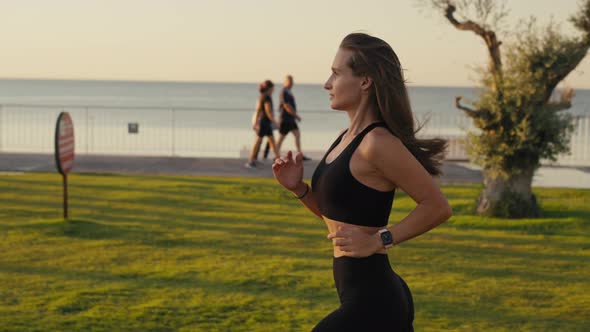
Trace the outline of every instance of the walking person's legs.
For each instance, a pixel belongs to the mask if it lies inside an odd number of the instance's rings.
[[[255,167],[256,165],[255,161],[259,152],[263,137],[257,136],[253,145],[251,149],[250,157],[248,163],[244,166],[249,167]]]
[[[274,139],[274,136],[270,135],[271,136],[267,136],[267,139],[270,147],[275,155],[275,160],[277,157],[278,159],[280,155],[278,150],[277,147],[276,143]]]
[[[301,144],[301,134],[299,129],[297,127],[296,129],[292,129],[291,131],[293,134],[295,138],[295,144],[297,151],[302,153]],[[308,157],[304,155],[303,155],[303,160],[310,160],[312,159]]]
[[[257,161],[258,161],[259,157],[259,152],[261,151],[257,151],[256,155],[254,156],[254,160]]]
[[[295,145],[298,152],[302,152],[301,149],[301,145],[300,138],[301,138],[299,129],[294,129],[290,132],[292,132],[295,138]]]
[[[277,149],[279,152],[280,154],[281,147],[283,142],[286,137],[286,134],[280,133],[279,138],[277,142]]]
[[[266,160],[268,157],[270,150],[270,148],[269,141],[267,140],[264,151],[263,155],[263,159]]]

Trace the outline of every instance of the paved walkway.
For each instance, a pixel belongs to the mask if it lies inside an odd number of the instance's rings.
[[[141,157],[119,156],[87,155],[77,155],[72,172],[79,173],[106,173],[129,174],[161,174],[184,175],[233,176],[266,177],[273,177],[270,160],[255,169],[244,168],[245,160],[234,158],[190,158],[168,157]],[[0,172],[57,172],[53,155],[45,154],[28,154],[0,153]],[[444,174],[441,178],[442,183],[478,183],[482,181],[481,172],[456,163],[448,162],[443,167]],[[304,177],[311,178],[313,172],[319,161],[313,160],[305,162]]]
[[[533,187],[556,187],[569,188],[590,189],[590,167],[586,167],[544,166],[537,171],[533,179]],[[475,165],[461,162],[456,164],[474,171],[480,171],[481,168]]]
[[[244,167],[245,160],[233,158],[191,158],[169,157],[142,157],[120,156],[86,155],[78,155],[75,160],[73,172],[78,173],[152,174],[226,176],[273,177],[269,161],[255,169],[249,169]],[[590,167],[543,167],[537,172],[532,186],[543,187],[590,188]],[[0,172],[56,172],[54,157],[48,154],[30,154],[0,153]],[[439,180],[443,183],[482,183],[481,168],[468,163],[448,161],[443,166],[443,175]],[[317,165],[317,160],[305,162],[305,178],[311,178],[313,171]]]

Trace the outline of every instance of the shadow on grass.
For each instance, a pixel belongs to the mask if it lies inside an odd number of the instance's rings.
[[[197,251],[204,250],[215,250],[223,242],[223,252],[245,252],[255,255],[265,256],[270,254],[291,258],[330,260],[332,257],[316,249],[324,244],[327,249],[330,244],[319,231],[313,247],[309,247],[309,241],[317,236],[299,232],[280,230],[285,225],[279,225],[275,228],[262,228],[252,227],[237,229],[229,224],[225,224],[220,220],[216,220],[210,223],[202,224],[193,222],[181,233],[186,235],[189,230],[195,231],[186,237],[175,236],[171,238],[170,234],[178,235],[178,230],[172,233],[145,226],[147,221],[136,218],[129,218],[128,221],[138,222],[138,225],[126,225],[114,223],[103,223],[86,219],[54,220],[30,223],[9,227],[13,229],[21,229],[25,231],[36,231],[51,237],[68,237],[87,240],[118,240],[163,248],[185,248]],[[199,230],[208,231],[219,231],[223,234],[233,234],[233,241],[224,241],[222,235],[204,237],[199,234]],[[279,237],[284,239],[291,238],[290,247],[286,247],[281,243],[271,242],[272,237]],[[117,217],[120,223],[126,218]],[[308,248],[302,251],[294,248]],[[268,242],[264,242],[263,238],[269,238]],[[150,221],[159,225],[162,223]]]
[[[33,223],[29,223],[13,227],[18,229],[38,231],[48,236],[64,236],[83,239],[97,240],[108,239],[126,240],[146,238],[146,237],[153,238],[163,236],[163,232],[154,230],[146,230],[140,227],[121,226],[119,225],[102,223],[90,220],[80,219],[69,219],[67,220],[60,219]]]
[[[231,220],[242,223],[249,221],[237,216],[241,214],[246,214],[260,216],[260,219],[268,221],[282,219],[287,215],[293,214],[292,209],[287,213],[275,208],[285,206],[281,204],[271,204],[263,202],[256,202],[243,204],[243,201],[229,202],[225,200],[213,199],[203,199],[192,202],[174,202],[151,198],[146,199],[110,200],[70,200],[70,208],[71,212],[80,211],[84,215],[94,215],[93,219],[99,218],[117,221],[117,220],[151,222],[158,218],[157,223],[174,226],[177,220],[186,221],[190,219],[197,221],[208,219],[223,218],[223,214],[235,216]],[[22,207],[23,215],[34,220],[36,212],[24,208],[31,206],[29,201],[16,199],[4,199],[2,202],[12,207],[13,213],[18,213],[18,207]],[[55,199],[35,202],[35,208],[55,209],[58,214],[61,207],[59,197]],[[281,225],[296,227],[301,225],[280,220]],[[219,216],[204,217],[201,212],[208,214],[219,213]],[[302,209],[302,207],[293,203],[286,206]],[[38,213],[40,217],[44,217],[46,213]],[[146,204],[153,209],[145,209]],[[269,205],[274,208],[268,211]],[[169,203],[168,205],[162,203]]]
[[[416,308],[416,316],[420,318],[420,322],[433,321],[439,321],[439,330],[477,331],[481,330],[494,331],[586,331],[581,327],[586,324],[581,316],[571,316],[564,313],[557,316],[546,317],[540,316],[534,305],[528,306],[517,310],[505,304],[505,298],[510,296],[507,294],[496,298],[483,295],[474,303],[471,299],[458,297],[451,292],[426,292],[418,290],[412,290],[417,301]],[[439,317],[445,317],[447,322],[441,322]]]
[[[36,275],[67,280],[86,280],[110,284],[120,282],[126,282],[140,293],[143,288],[159,288],[182,289],[188,290],[201,289],[209,293],[235,295],[240,292],[260,295],[265,293],[279,295],[284,299],[291,299],[296,300],[299,292],[311,292],[326,298],[334,296],[333,290],[317,286],[307,285],[302,289],[295,291],[294,286],[301,283],[305,284],[305,277],[300,275],[290,275],[283,273],[279,275],[267,275],[266,278],[240,276],[229,280],[213,280],[199,276],[199,271],[190,272],[172,276],[166,276],[154,275],[149,273],[125,272],[114,273],[107,271],[90,271],[67,269],[61,267],[45,266],[30,266],[3,264],[0,268],[0,272]]]
[[[586,273],[565,275],[559,268],[553,267],[557,263],[570,266],[565,270],[573,271],[569,268],[581,268],[588,266],[583,255],[573,255],[554,254],[550,252],[531,252],[524,250],[516,250],[508,248],[495,248],[477,247],[472,245],[460,243],[444,243],[438,246],[430,242],[416,241],[407,245],[408,249],[418,250],[423,257],[446,257],[454,263],[442,267],[438,265],[439,259],[429,262],[400,259],[398,265],[404,269],[417,270],[428,265],[433,266],[439,273],[444,274],[449,272],[458,273],[468,276],[488,277],[500,280],[518,278],[524,280],[549,281],[557,283],[562,283],[566,280],[570,283],[574,282],[585,283],[588,277]]]
[[[588,233],[583,231],[590,229],[590,215],[583,211],[578,211],[579,213],[574,213],[566,215],[555,214],[555,217],[549,218],[527,219],[518,220],[516,219],[488,219],[473,215],[473,219],[469,220],[465,218],[470,216],[461,216],[461,219],[454,218],[448,221],[447,224],[457,229],[496,230],[521,232],[521,234],[540,235],[564,235],[583,236]]]

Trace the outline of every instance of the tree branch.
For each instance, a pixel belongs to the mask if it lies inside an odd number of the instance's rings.
[[[572,106],[571,102],[551,102],[546,104],[546,108],[550,109],[552,111],[556,112],[563,111],[568,109]]]
[[[583,32],[585,36],[585,40],[587,44],[590,44],[590,0],[586,0],[582,3],[580,3],[580,7],[578,13],[570,18],[570,20],[574,25],[578,29]]]
[[[494,117],[489,110],[483,109],[475,110],[466,106],[462,105],[460,102],[463,97],[458,95],[455,99],[455,106],[459,109],[465,112],[466,115],[472,118],[478,120],[482,120],[478,125],[481,129],[486,130],[494,130],[499,126],[498,122],[493,120]]]
[[[491,120],[492,116],[492,115],[488,110],[484,109],[480,109],[476,110],[463,105],[459,102],[461,101],[463,97],[462,96],[459,96],[455,97],[455,106],[459,109],[465,112],[466,115],[472,118],[477,119],[483,119],[487,121]]]
[[[559,101],[549,102],[545,103],[545,107],[555,112],[561,111],[569,109],[572,105],[572,101],[575,95],[575,91],[573,88],[569,87],[562,91]]]
[[[549,103],[550,98],[552,93],[559,83],[569,75],[583,60],[588,52],[590,48],[590,44],[588,45],[578,45],[581,47],[579,49],[571,50],[565,50],[569,55],[569,59],[566,65],[555,66],[554,68],[547,69],[552,73],[551,77],[547,79],[545,86],[545,93],[543,97],[545,103]]]
[[[484,38],[486,30],[476,23],[470,20],[463,22],[459,22],[454,16],[454,12],[456,11],[456,7],[452,4],[448,4],[445,10],[445,16],[456,29],[463,30],[472,31]]]
[[[500,49],[501,42],[497,40],[496,35],[494,31],[485,29],[480,25],[470,20],[464,22],[460,22],[453,16],[457,8],[452,4],[448,2],[445,11],[445,16],[450,23],[457,29],[465,31],[472,31],[484,39],[487,46],[490,57],[490,69],[496,79],[501,80],[503,75],[502,72],[502,65]],[[498,81],[496,81],[496,87],[500,86]]]
[[[461,96],[456,96],[455,99],[455,106],[459,109],[465,112],[469,117],[476,118],[478,117],[478,111],[472,109],[467,107],[460,104],[460,102],[463,97]]]

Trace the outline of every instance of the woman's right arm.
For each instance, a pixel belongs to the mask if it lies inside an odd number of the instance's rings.
[[[323,219],[316,200],[309,184],[303,182],[303,168],[302,153],[298,152],[294,159],[290,150],[286,156],[277,159],[272,166],[274,176],[281,185],[292,192],[297,198],[301,197],[300,200],[308,209],[318,217]]]
[[[311,189],[311,185],[307,184],[302,181],[295,190],[292,191],[296,197],[300,197],[304,195],[303,197],[299,199],[304,206],[310,211],[320,218],[323,219],[322,215],[319,209],[317,202]]]
[[[301,119],[297,113],[295,111],[292,106],[286,103],[283,103],[283,107],[287,113],[291,114],[293,117],[299,121],[301,121]]]

